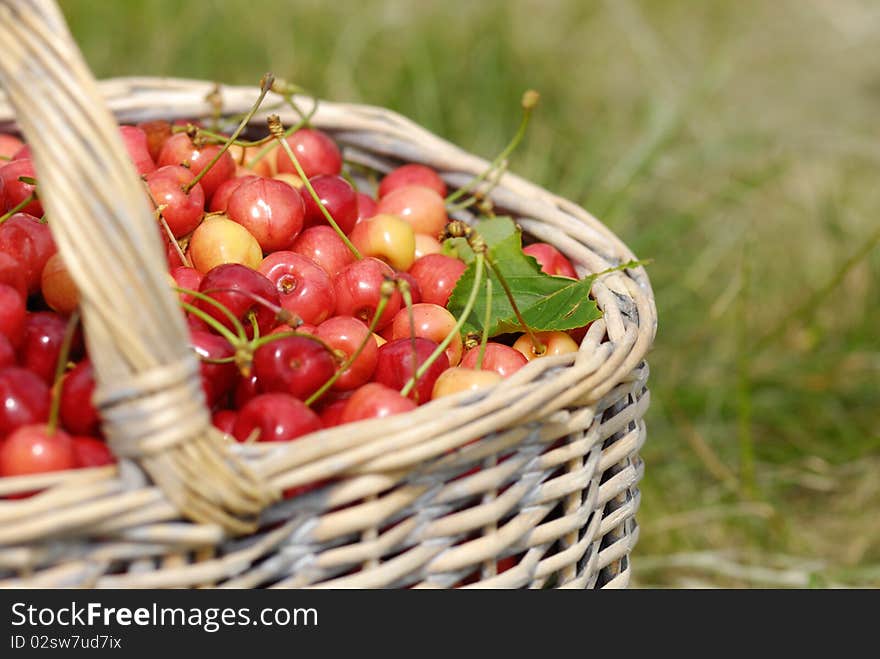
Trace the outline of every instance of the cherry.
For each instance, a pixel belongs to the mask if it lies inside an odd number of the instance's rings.
[[[70,315],[79,305],[79,291],[59,253],[55,253],[46,263],[42,273],[41,282],[41,291],[45,302],[51,309],[63,315]]]
[[[172,128],[170,122],[163,120],[152,120],[139,123],[136,125],[145,135],[148,151],[154,162],[158,159],[165,142],[172,136]]]
[[[376,214],[377,210],[378,204],[374,199],[365,193],[361,192],[357,192],[358,214],[357,221],[359,222],[372,217]]]
[[[243,183],[231,193],[227,203],[227,214],[229,218],[245,227],[257,240],[264,252],[269,252],[287,249],[302,229],[305,210],[299,194],[288,185],[273,179],[258,178]]]
[[[33,193],[36,186],[19,180],[19,177],[25,177],[36,178],[36,173],[31,160],[27,158],[13,160],[0,167],[0,196],[4,201],[4,212],[16,207]],[[34,200],[26,205],[21,211],[40,218],[44,214],[40,200]]]
[[[379,383],[370,382],[357,389],[348,400],[342,412],[340,419],[341,423],[348,423],[371,418],[382,418],[414,410],[416,405],[413,401],[401,395],[397,390]]]
[[[415,235],[411,226],[396,215],[379,214],[357,224],[351,234],[351,241],[362,255],[379,258],[398,270],[407,270],[413,263],[415,259]]]
[[[123,125],[119,127],[119,131],[128,154],[139,174],[143,175],[148,174],[156,169],[155,163],[150,153],[147,135],[143,129],[133,126]]]
[[[336,313],[340,315],[353,316],[370,325],[381,298],[381,289],[383,281],[394,278],[394,270],[383,262],[374,258],[364,258],[345,267],[333,280],[336,294]],[[400,293],[395,289],[389,299],[383,312],[378,320],[376,327],[380,330],[390,324],[401,305]]]
[[[332,227],[325,225],[306,228],[294,241],[290,250],[309,258],[325,270],[331,277],[335,277],[342,269],[355,261],[355,257]]]
[[[18,291],[4,284],[0,284],[0,335],[7,339],[12,347],[17,350],[24,338],[25,319],[27,314],[24,300]]]
[[[179,244],[176,240],[172,241],[168,236],[165,230],[157,223],[157,227],[159,231],[161,239],[165,247],[166,264],[169,270],[185,265],[180,252]]]
[[[277,251],[265,257],[258,270],[274,284],[282,307],[301,318],[304,322],[317,325],[333,314],[336,304],[336,295],[331,278],[324,270],[309,258],[291,251]]]
[[[280,302],[274,285],[264,275],[241,264],[222,264],[207,272],[199,288],[199,292],[209,296],[224,306],[243,324],[248,337],[253,338],[253,328],[248,318],[249,313],[253,313],[261,335],[268,334],[276,324],[276,311],[260,301],[264,301],[277,308]],[[200,298],[194,306],[212,317],[230,330],[234,331],[234,325],[226,314],[218,307]]]
[[[165,142],[156,161],[159,167],[170,165],[180,165],[187,166],[195,176],[199,175],[204,168],[213,160],[222,147],[215,144],[210,144],[197,148],[186,133],[177,133],[168,138]],[[215,190],[225,181],[234,176],[237,167],[230,154],[226,152],[200,180],[206,199],[210,200]]]
[[[24,273],[21,264],[11,256],[7,254],[0,252],[0,284],[9,288],[15,291],[16,295],[24,301],[27,297],[28,292]]]
[[[435,237],[424,234],[415,234],[415,258],[418,259],[429,254],[435,254],[442,253],[443,246]]]
[[[106,442],[91,436],[73,436],[72,439],[73,450],[75,455],[75,467],[82,468],[100,467],[115,463],[116,459]]]
[[[162,215],[176,239],[190,234],[198,225],[204,215],[205,197],[201,184],[197,183],[187,192],[185,188],[194,178],[193,173],[185,167],[174,165],[167,165],[155,170],[147,175],[146,181],[153,199],[158,206],[163,206]]]
[[[64,318],[53,312],[31,312],[25,319],[23,342],[19,350],[19,358],[20,364],[40,377],[50,386],[53,382],[67,323]],[[81,335],[79,331],[71,347],[70,359],[75,360],[81,347]]]
[[[432,395],[434,399],[464,391],[472,391],[492,386],[496,384],[502,380],[502,376],[495,371],[487,370],[479,370],[462,367],[453,367],[445,371],[439,376],[434,384]]]
[[[505,379],[517,371],[528,362],[527,358],[520,352],[506,345],[495,342],[487,342],[482,363],[482,369],[496,372]],[[467,351],[461,361],[460,366],[476,370],[480,351],[480,347],[478,346]]]
[[[209,332],[195,330],[190,332],[191,345],[200,358],[200,367],[202,386],[208,407],[213,409],[235,386],[238,376],[237,368],[234,362],[220,363],[213,363],[205,360],[214,360],[234,357],[235,350],[225,338]]]
[[[378,190],[378,195],[381,199],[394,190],[411,185],[418,185],[432,189],[441,197],[447,197],[447,186],[434,169],[418,163],[411,163],[400,166],[388,173],[381,181]]]
[[[377,365],[372,379],[376,382],[398,390],[402,389],[412,377],[414,373],[414,349],[416,360],[416,367],[422,366],[439,344],[424,338],[418,337],[413,340],[407,338],[390,341],[379,348],[377,352]],[[441,354],[419,379],[408,396],[420,404],[430,400],[433,387],[435,382],[442,372],[449,368],[449,362],[445,354]]]
[[[12,155],[11,160],[31,159],[31,151],[29,145],[24,144]]]
[[[9,340],[4,334],[0,333],[0,370],[16,365],[16,355],[15,350]]]
[[[337,364],[336,358],[319,341],[303,336],[291,336],[274,340],[260,347],[255,351],[253,359],[253,372],[256,376],[259,389],[264,392],[280,392],[305,400],[315,392],[334,375]]]
[[[362,321],[350,316],[337,316],[324,321],[316,328],[315,335],[334,350],[342,354],[343,359],[348,360],[358,350],[363,342],[364,346],[357,358],[340,376],[333,384],[332,389],[342,391],[354,389],[369,381],[375,369],[378,357],[378,348],[374,340],[367,340],[370,334],[369,329]]]
[[[317,129],[302,128],[285,138],[307,178],[323,175],[336,175],[341,172],[342,164],[342,158],[339,148],[330,136]],[[297,173],[295,166],[282,148],[275,149],[277,172]]]
[[[95,435],[99,434],[100,418],[98,412],[93,403],[93,397],[96,386],[92,364],[88,359],[84,359],[63,377],[61,387],[59,411],[61,424],[66,430],[75,435]]]
[[[304,185],[303,181],[296,174],[284,172],[285,173],[276,173],[269,178],[283,182],[298,192]]]
[[[248,377],[243,376],[239,378],[233,392],[232,399],[234,408],[240,409],[250,400],[260,393],[259,386],[256,375],[252,373]]]
[[[466,269],[464,262],[456,258],[442,254],[429,254],[415,261],[409,271],[419,284],[422,295],[422,301],[439,305],[445,307],[459,279]]]
[[[523,248],[523,252],[537,260],[543,272],[550,275],[567,277],[577,279],[578,277],[577,273],[570,261],[556,248],[550,244],[538,242],[540,243],[534,243]]]
[[[425,338],[439,344],[455,329],[456,319],[446,308],[435,304],[427,303],[419,303],[412,306],[412,312],[414,331],[414,336]],[[391,340],[407,338],[411,337],[410,314],[408,309],[402,308],[396,315],[392,322]],[[463,344],[460,334],[456,333],[445,351],[450,366],[456,366],[462,358]]]
[[[529,336],[525,333],[517,339],[513,344],[513,348],[523,354],[528,361],[537,358],[576,352],[579,346],[566,332],[552,331],[548,332],[539,332],[535,334],[536,338],[544,345],[544,351],[538,354]]]
[[[31,215],[24,213],[16,213],[0,225],[0,251],[12,257],[19,263],[23,273],[28,292],[32,294],[40,290],[42,270],[50,257],[57,252],[57,247],[52,236],[49,226]]]
[[[232,437],[234,426],[238,417],[238,411],[225,409],[216,411],[212,416],[212,424],[223,433]]]
[[[324,206],[338,226],[346,235],[350,234],[358,219],[358,199],[357,194],[349,182],[337,175],[319,175],[308,180]],[[299,191],[304,203],[305,210],[304,227],[308,227],[329,224],[326,218],[306,186],[302,186]]]
[[[346,406],[351,396],[351,392],[341,392],[322,405],[319,412],[319,416],[324,428],[329,428],[341,425],[342,421],[342,416]]]
[[[204,278],[203,274],[194,268],[183,266],[179,266],[172,269],[170,273],[174,280],[177,287],[186,289],[197,292]],[[187,303],[194,304],[194,298],[192,294],[180,292],[179,295],[181,300]]]
[[[188,255],[194,267],[201,272],[205,273],[219,265],[233,263],[242,264],[253,269],[257,268],[263,257],[262,249],[256,239],[241,225],[233,221],[224,215],[206,217],[192,234],[189,244]]]
[[[409,286],[411,301],[414,305],[422,302],[421,289],[417,280],[408,272],[398,272],[395,277],[399,280],[405,280]]]
[[[0,371],[0,439],[22,426],[48,421],[50,405],[50,394],[49,389],[45,382],[35,374],[23,368],[11,367]]]
[[[379,200],[377,208],[377,214],[396,214],[413,226],[414,232],[437,236],[443,231],[448,219],[444,199],[438,193],[429,188],[410,185],[393,190]]]
[[[0,158],[11,159],[24,145],[22,141],[18,138],[16,136],[5,133],[0,133]]]
[[[269,393],[259,395],[248,402],[240,411],[233,428],[233,436],[240,442],[244,442],[257,433],[257,441],[266,442],[289,441],[322,428],[320,418],[300,400],[290,395],[282,393]]]
[[[215,192],[210,201],[209,210],[212,212],[225,212],[227,208],[229,198],[235,190],[237,190],[243,183],[252,181],[258,179],[257,175],[249,174],[238,176],[229,179],[220,185]]]
[[[71,437],[65,432],[57,430],[51,434],[45,424],[33,424],[20,427],[9,435],[0,446],[0,477],[6,477],[71,469],[76,466],[76,455]]]

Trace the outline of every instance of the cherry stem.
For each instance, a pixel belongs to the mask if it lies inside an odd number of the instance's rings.
[[[274,80],[274,75],[266,72],[261,81],[260,93],[252,109],[246,114],[233,133],[214,157],[190,182],[183,186],[183,192],[188,193],[202,179],[228,150],[241,133],[247,126],[249,122],[259,108],[270,89]]]
[[[364,258],[335,221],[330,213],[321,201],[320,197],[314,189],[290,146],[284,137],[284,130],[278,115],[271,115],[268,119],[269,130],[275,137],[278,141],[280,145],[292,162],[299,176],[315,202],[328,222],[336,232],[353,255],[358,261]]]
[[[69,317],[62,340],[54,376],[51,404],[47,426],[47,434],[52,437],[57,429],[60,413],[60,407],[62,383],[66,369],[73,340],[80,318],[79,310],[74,310]]]
[[[466,184],[446,197],[446,204],[452,204],[473,189],[483,181],[508,158],[521,142],[527,129],[532,112],[538,101],[538,93],[530,89],[524,95],[522,100],[523,116],[518,129],[511,141],[496,157],[485,170]]]
[[[225,338],[234,347],[239,347],[247,339],[242,336],[237,336],[233,333],[221,323],[205,312],[186,302],[181,301],[180,306],[186,311],[194,315],[203,321]],[[186,289],[180,289],[182,292]]]
[[[22,201],[0,217],[0,225],[15,214],[21,211],[31,203],[37,199],[36,191],[35,191],[22,200]]]
[[[464,308],[454,327],[428,358],[418,369],[414,378],[408,381],[400,392],[402,396],[407,396],[420,378],[424,375],[433,363],[446,349],[454,337],[460,333],[461,329],[473,310],[483,277],[485,253],[481,252],[475,252],[475,266],[474,283]]]
[[[492,283],[491,278],[487,278],[486,285],[486,313],[485,313],[480,345],[476,367],[477,370],[482,370],[485,352],[488,339],[489,327],[491,322],[492,308]]]
[[[278,147],[277,144],[272,144],[275,140],[275,136],[271,134],[253,143],[253,147],[263,144],[267,145],[257,153],[245,166],[249,169],[253,169],[253,167],[269,153]],[[285,130],[284,137],[287,137],[302,128],[308,125],[310,119],[317,110],[318,103],[316,98],[313,104],[312,108],[308,114],[298,122]]]
[[[417,379],[418,357],[415,329],[414,315],[411,292],[409,285],[405,280],[401,279],[397,283],[407,309],[411,350],[412,354],[412,369],[413,373],[412,378],[413,380]]]
[[[253,340],[259,340],[260,336],[260,329],[254,312],[250,311],[248,314],[248,318],[252,328],[253,332]]]
[[[310,406],[324,395],[342,375],[343,373],[351,367],[366,347],[369,341],[375,341],[373,334],[393,292],[394,288],[382,287],[381,296],[368,329],[368,332],[357,348],[337,369],[334,373],[323,385],[303,402],[308,406]]]
[[[507,161],[504,161],[497,169],[489,182],[488,186],[478,194],[475,193],[462,201],[452,204],[448,204],[447,209],[449,213],[453,213],[457,211],[462,210],[476,203],[483,201],[498,185],[502,177],[507,171]]]

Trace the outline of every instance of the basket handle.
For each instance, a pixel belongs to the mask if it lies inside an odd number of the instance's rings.
[[[199,361],[189,346],[185,320],[167,278],[162,242],[141,181],[126,153],[114,119],[101,98],[95,82],[54,0],[0,0],[0,43],[4,44],[0,65],[0,79],[30,148],[38,179],[40,197],[63,259],[79,291],[85,334],[97,380],[96,403],[102,416],[104,432],[117,455],[135,460],[185,516],[195,521],[217,523],[233,534],[252,531],[258,514],[275,497],[231,450],[227,439],[211,425],[200,382]]]

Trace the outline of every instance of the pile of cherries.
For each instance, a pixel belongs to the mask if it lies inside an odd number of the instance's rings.
[[[537,355],[526,334],[474,346],[473,337],[462,337],[446,304],[466,264],[443,250],[441,239],[449,221],[446,185],[436,171],[419,164],[405,164],[385,175],[371,193],[354,187],[337,144],[325,132],[306,126],[286,135],[287,148],[228,145],[201,136],[199,125],[153,121],[120,128],[121,135],[156,212],[157,227],[166,245],[169,277],[188,321],[191,346],[200,359],[203,389],[215,426],[238,441],[290,441],[314,431],[354,421],[406,412],[437,397],[493,384],[515,372]],[[93,405],[94,375],[78,323],[78,291],[52,241],[52,217],[45,217],[29,149],[14,135],[0,135],[0,416],[0,477],[103,465],[115,460],[102,436],[100,415]],[[551,245],[536,242],[525,248],[548,274],[578,277],[570,262]],[[543,355],[575,351],[582,331],[542,333]],[[436,349],[452,333],[444,351]]]

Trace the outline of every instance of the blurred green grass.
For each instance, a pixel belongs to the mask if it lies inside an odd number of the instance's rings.
[[[594,212],[643,258],[648,258],[660,316],[660,332],[650,358],[652,397],[640,520],[643,530],[634,559],[637,586],[811,586],[880,584],[880,479],[876,477],[880,452],[880,253],[878,241],[880,138],[876,117],[880,104],[880,10],[864,0],[692,1],[611,0],[444,2],[126,1],[66,0],[62,7],[97,76],[145,74],[193,77],[254,85],[268,69],[329,99],[366,102],[394,109],[473,152],[491,157],[516,129],[519,97],[529,86],[540,90],[543,101],[511,168]]]

